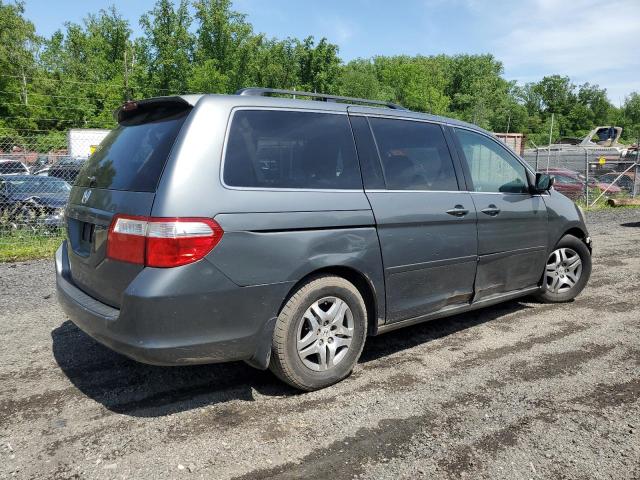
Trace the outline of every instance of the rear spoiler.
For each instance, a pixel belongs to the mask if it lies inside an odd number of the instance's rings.
[[[177,96],[171,96],[169,97],[156,97],[147,99],[131,101],[126,102],[114,111],[114,118],[119,124],[124,122],[141,113],[161,107],[170,110],[178,111],[191,109],[194,105],[183,97]]]

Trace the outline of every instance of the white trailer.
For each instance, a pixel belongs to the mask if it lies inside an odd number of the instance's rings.
[[[108,134],[111,131],[107,129],[69,129],[67,135],[68,155],[74,159],[86,159],[94,152],[96,148]]]

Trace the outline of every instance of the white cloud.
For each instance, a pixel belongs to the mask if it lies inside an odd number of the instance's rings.
[[[332,15],[328,16],[317,16],[319,26],[326,34],[330,41],[339,45],[343,44],[352,39],[356,32],[357,28],[355,24],[338,15]]]
[[[492,42],[496,57],[504,62],[508,76],[522,79],[535,73],[550,74],[557,73],[570,76],[579,83],[586,81],[597,83],[608,89],[611,99],[618,104],[618,97],[623,96],[631,91],[640,89],[640,2],[636,0],[584,0],[559,2],[551,0],[535,0],[514,6],[513,3],[483,10],[483,14],[491,14],[496,31],[504,31],[504,35],[498,35]]]

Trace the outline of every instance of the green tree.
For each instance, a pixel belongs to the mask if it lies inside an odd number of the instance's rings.
[[[577,99],[574,92],[575,86],[571,81],[569,77],[557,75],[544,76],[543,79],[534,86],[541,99],[543,110],[548,113],[554,113],[557,115],[566,115],[576,103]]]
[[[0,0],[0,93],[0,128],[12,127],[17,129],[34,128],[36,124],[30,119],[33,100],[30,96],[28,87],[32,78],[37,72],[37,57],[41,42],[41,38],[36,35],[34,25],[24,18],[24,3],[20,1],[13,4],[6,4]],[[13,135],[17,137],[17,130]]]
[[[214,92],[229,93],[245,85],[252,79],[255,63],[255,59],[262,45],[262,35],[253,35],[253,28],[246,20],[246,15],[231,10],[231,0],[199,0],[194,2],[195,14],[198,24],[194,56],[196,68],[203,67],[195,74],[201,78],[196,83],[202,86],[202,73],[213,74],[213,80],[209,87],[215,88]]]
[[[296,56],[297,52],[296,48],[298,41],[287,37],[287,39],[281,41],[276,39],[264,40],[257,51],[254,61],[252,78],[244,86],[251,84],[269,88],[275,88],[290,89],[299,85],[299,66],[296,61]]]
[[[166,94],[179,94],[188,91],[188,81],[191,75],[194,46],[194,39],[189,30],[191,23],[191,17],[188,10],[188,1],[180,0],[176,9],[170,0],[158,0],[153,9],[142,16],[140,23],[144,33],[144,37],[138,49],[138,54],[148,67],[148,74],[149,86],[158,92]]]
[[[62,129],[73,126],[113,126],[112,111],[128,97],[127,78],[129,76],[126,53],[131,50],[131,30],[127,21],[112,7],[108,10],[101,10],[96,14],[87,16],[81,25],[67,22],[64,31],[58,31],[46,42],[40,59],[44,70],[34,83],[34,87],[41,91],[42,99],[47,101],[41,116],[45,118],[56,118],[60,120],[54,127]]]
[[[338,56],[338,46],[329,42],[323,37],[316,45],[313,37],[309,36],[301,42],[297,42],[295,49],[295,57],[299,74],[298,83],[299,89],[314,92],[332,92],[336,90],[341,61]]]
[[[515,82],[508,82],[507,85],[501,85],[501,88],[506,88],[494,102],[489,115],[489,128],[496,132],[514,132],[529,133],[529,117],[527,107],[519,101],[519,89]]]
[[[503,70],[502,64],[491,55],[457,55],[452,57],[444,57],[442,61],[446,64],[445,77],[447,81],[444,93],[451,99],[450,111],[457,117],[486,128],[490,128],[498,107],[502,110],[500,114],[509,116],[505,104],[511,88],[510,84],[501,77]]]
[[[339,95],[382,100],[387,100],[382,93],[382,87],[376,73],[376,68],[370,60],[362,59],[357,59],[351,61],[342,68],[337,80],[336,91]]]
[[[379,56],[374,58],[374,64],[379,82],[383,87],[380,92],[386,97],[390,92],[393,98],[386,98],[395,101],[411,109],[436,114],[446,113],[450,100],[445,93],[445,87],[446,83],[445,70],[438,58],[421,56],[415,57],[402,56],[388,57]]]
[[[525,107],[529,116],[537,115],[543,110],[543,102],[542,97],[536,87],[536,83],[530,82],[520,87],[516,87],[514,94],[519,103]]]
[[[601,88],[597,85],[592,85],[588,83],[579,86],[577,97],[577,103],[583,105],[589,109],[593,118],[592,121],[598,124],[605,124],[609,122],[611,110],[612,106],[607,97],[606,89]]]
[[[640,93],[636,92],[632,92],[626,99],[621,110],[622,116],[622,121],[624,130],[625,138],[629,139],[630,141],[637,142],[640,137]]]

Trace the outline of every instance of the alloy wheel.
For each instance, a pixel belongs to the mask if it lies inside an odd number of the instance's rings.
[[[577,252],[570,248],[565,247],[554,250],[550,255],[546,264],[545,277],[545,283],[547,290],[553,293],[563,293],[568,291],[578,283],[582,272],[582,262]]]
[[[332,368],[343,360],[349,349],[354,335],[354,324],[353,315],[347,303],[339,298],[331,296],[322,298],[314,302],[305,312],[299,325],[296,338],[298,355],[305,366],[315,371],[325,371]]]

